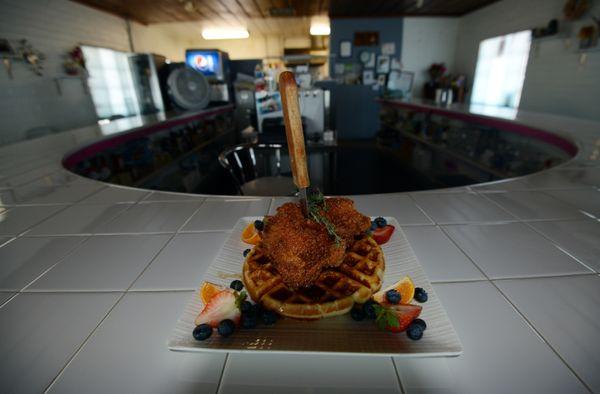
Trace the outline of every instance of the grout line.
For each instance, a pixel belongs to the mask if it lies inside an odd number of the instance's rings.
[[[24,235],[32,229],[53,217],[64,211],[73,205],[64,205],[62,209],[58,209],[58,210],[47,217],[44,218],[36,222],[20,232],[16,236],[17,238],[22,236]]]
[[[549,347],[552,351],[574,375],[590,393],[594,393],[591,388],[584,380],[574,369],[550,343],[525,315],[508,297],[492,280],[491,283],[506,301],[524,321],[529,328],[539,337],[541,341]]]
[[[221,389],[221,386],[225,371],[226,366],[228,362],[229,354],[230,353],[227,353],[223,365],[219,379],[215,392],[215,393],[219,393]]]
[[[17,296],[21,293],[17,292],[13,293],[10,297],[0,304],[0,309],[4,307],[6,305]]]
[[[593,392],[590,388],[578,374],[574,370],[559,353],[539,331],[535,327],[525,316],[509,298],[502,291],[493,280],[492,281],[489,277],[461,247],[448,235],[455,244],[473,263],[481,272],[489,282],[500,294],[523,320],[530,329],[539,337],[541,341],[549,347],[552,351],[585,387],[591,392]],[[527,278],[530,279],[536,279],[534,278]]]
[[[402,383],[399,372],[397,366],[393,357],[390,357],[395,373],[397,378],[400,391],[403,394],[407,392]]]
[[[428,220],[433,224],[437,224],[437,223],[425,210],[425,209],[420,206],[417,201],[412,194],[413,193],[407,193],[407,194],[409,198],[417,208],[417,209],[421,211]]]
[[[479,265],[476,264],[474,260],[467,253],[448,233],[444,227],[440,226],[439,227],[439,228],[445,236],[449,239],[451,243],[455,245],[460,252],[464,255],[483,276],[485,278],[489,281],[490,280],[488,276]]]
[[[43,392],[46,393],[58,380],[63,373],[85,346],[89,340],[108,317],[125,296],[134,284],[143,274],[148,268],[151,265],[177,234],[176,231],[157,252],[146,266],[129,285],[127,289],[123,292],[120,291],[121,295],[114,304],[96,326],[84,340],[75,352],[71,356]],[[200,204],[196,209],[178,229],[183,228],[199,209],[202,204]]]
[[[61,256],[56,263],[55,263],[42,272],[40,274],[19,290],[19,292],[24,292],[32,285],[55,267],[61,263],[78,250],[80,246],[85,244],[91,237],[87,237],[75,245],[64,254],[66,255]]]
[[[525,222],[525,225],[541,236],[547,240],[561,251],[569,256],[586,268],[593,272],[598,273],[598,271],[584,262],[568,251],[556,241],[548,236],[540,230],[539,230],[534,226],[532,226],[529,222]],[[588,220],[586,219],[582,219],[581,221]]]
[[[79,346],[73,353],[62,367],[57,374],[48,385],[44,390],[46,394],[59,379],[67,368],[82,350],[89,340],[94,334],[97,330],[104,322],[124,297],[126,293],[122,292],[120,296],[116,301],[109,309],[106,313]]]

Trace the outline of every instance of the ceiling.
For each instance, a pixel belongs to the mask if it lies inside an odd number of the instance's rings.
[[[429,16],[461,16],[498,0],[304,0],[143,0],[74,0],[80,3],[146,24],[188,21],[209,21],[213,23],[240,24],[247,25],[247,21],[259,19],[267,21],[275,17],[307,17],[317,15],[328,15],[332,17],[382,17],[416,15]],[[285,28],[285,22],[281,27]]]

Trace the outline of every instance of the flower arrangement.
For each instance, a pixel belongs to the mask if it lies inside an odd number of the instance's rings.
[[[446,73],[447,69],[444,63],[432,63],[428,70],[428,73],[432,81],[437,81],[441,79],[444,75]]]
[[[67,74],[75,76],[80,74],[82,70],[85,70],[85,62],[82,50],[79,46],[77,46],[67,53],[67,59],[64,61],[63,66]]]

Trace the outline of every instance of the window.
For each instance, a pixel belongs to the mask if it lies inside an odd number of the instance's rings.
[[[528,30],[484,40],[480,42],[471,103],[515,108],[519,106],[524,79],[528,60],[531,41],[531,31]]]
[[[85,58],[86,68],[89,74],[89,78],[88,82],[98,118],[103,119],[114,117],[125,117],[139,114],[139,106],[134,87],[131,73],[127,53],[99,47],[82,46],[82,50]]]

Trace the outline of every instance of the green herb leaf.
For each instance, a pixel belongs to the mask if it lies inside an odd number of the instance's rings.
[[[236,297],[235,302],[237,308],[239,309],[241,308],[241,304],[246,300],[247,296],[247,295],[246,291],[243,290],[239,293],[235,292]]]
[[[384,330],[388,327],[392,327],[396,328],[399,327],[399,322],[396,314],[392,309],[384,307],[380,305],[374,305],[374,309],[376,313],[376,323],[379,329]]]
[[[327,211],[326,200],[321,192],[317,190],[318,192],[310,193],[307,198],[308,210],[308,214],[309,218],[313,220],[317,223],[324,225],[330,237],[334,239],[337,246],[340,246],[341,239],[337,233],[335,227],[326,217],[321,214],[320,210]]]

